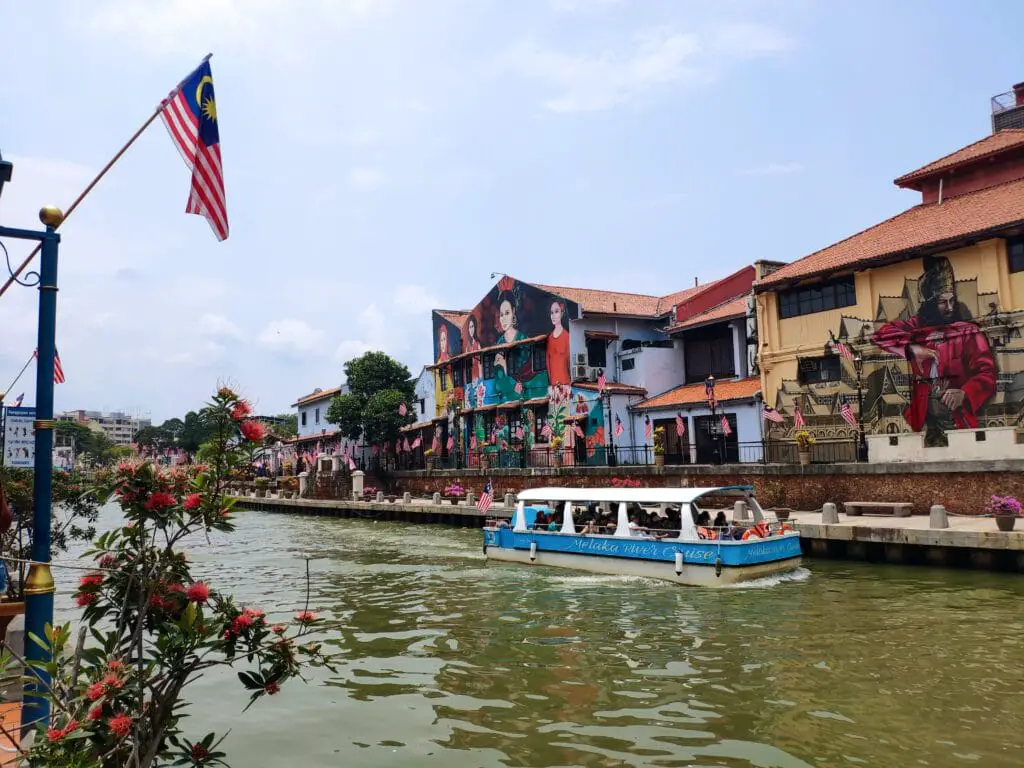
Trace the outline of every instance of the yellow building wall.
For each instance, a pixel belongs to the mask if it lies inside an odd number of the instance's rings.
[[[876,346],[870,337],[889,321],[913,317],[921,302],[919,283],[924,271],[924,259],[919,258],[883,267],[870,269],[854,274],[857,305],[780,320],[777,293],[757,294],[760,370],[765,401],[787,414],[786,424],[772,429],[784,435],[792,431],[793,406],[800,405],[809,427],[820,427],[825,437],[845,437],[855,431],[838,418],[838,405],[844,398],[856,409],[856,372],[853,363],[843,359],[843,380],[799,386],[797,373],[798,357],[816,357],[826,354],[831,332],[863,360],[861,396],[871,394],[872,402],[865,401],[866,431],[905,431],[910,427],[900,416],[912,396],[911,370],[906,361]],[[1003,336],[1014,335],[1006,323],[1019,328],[1024,322],[1024,273],[1009,273],[1005,241],[995,239],[944,253],[956,280],[958,300],[967,307],[973,320],[988,337],[1000,379],[1004,383],[1024,367],[1024,354],[1006,354],[1023,346],[1019,336],[999,345]],[[1003,425],[1013,418],[1003,391],[987,400],[986,410]],[[991,318],[993,302],[1004,317],[1000,324]],[[885,402],[876,401],[881,393]]]

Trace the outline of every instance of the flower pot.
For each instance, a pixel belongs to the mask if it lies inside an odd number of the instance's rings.
[[[1000,515],[995,517],[997,527],[999,531],[1008,532],[1013,530],[1014,528],[1016,517],[1008,515]]]
[[[433,471],[436,467],[436,458],[427,458],[425,463],[427,471]]]
[[[552,457],[552,466],[555,468],[560,468],[562,465],[562,458],[559,453],[555,453]]]
[[[811,455],[810,451],[804,451],[802,450],[798,452],[799,462],[801,466],[808,466],[811,462]]]
[[[654,465],[657,467],[664,467],[665,462],[665,458],[663,454],[656,454],[654,458]]]

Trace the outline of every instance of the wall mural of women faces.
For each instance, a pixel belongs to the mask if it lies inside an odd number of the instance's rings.
[[[507,276],[501,279],[472,311],[463,328],[463,349],[470,351],[555,333],[554,322],[560,325],[563,331],[568,331],[570,319],[579,316],[579,305]],[[557,332],[557,338],[561,339],[562,334]],[[564,342],[567,347],[567,336]]]
[[[444,362],[453,356],[462,353],[462,329],[439,313],[435,311],[432,316],[433,328],[433,348],[435,362]]]

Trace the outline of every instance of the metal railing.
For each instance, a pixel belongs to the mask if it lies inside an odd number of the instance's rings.
[[[819,440],[810,447],[810,463],[815,464],[824,464],[857,462],[857,439],[843,439],[841,440]],[[800,462],[799,451],[796,442],[788,442],[772,441],[765,444],[766,454],[768,463],[777,464],[795,464]]]

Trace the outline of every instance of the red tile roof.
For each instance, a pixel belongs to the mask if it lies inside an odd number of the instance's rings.
[[[705,405],[707,401],[705,384],[702,382],[678,387],[637,404],[632,408],[643,410],[682,406]],[[757,376],[738,380],[716,380],[715,393],[719,403],[752,398],[761,388],[760,380]]]
[[[747,309],[747,295],[735,298],[692,317],[681,323],[671,326],[665,330],[670,333],[719,321],[745,316]]]
[[[532,283],[537,288],[552,293],[579,304],[585,313],[606,314],[651,317],[658,317],[670,312],[673,306],[706,290],[721,281],[716,280],[664,296],[660,296],[593,289],[579,288]]]
[[[940,171],[947,170],[1013,149],[1024,147],[1024,129],[1007,129],[989,136],[896,179],[894,183],[899,186],[912,186],[912,182],[934,174]]]
[[[620,394],[644,396],[647,394],[646,388],[613,382],[608,382],[605,387],[605,391],[611,394]],[[598,387],[596,383],[592,382],[577,382],[572,384],[573,387],[590,391],[597,391]]]
[[[943,202],[919,205],[855,235],[785,266],[772,273],[755,286],[756,290],[797,279],[830,273],[836,270],[867,266],[871,262],[912,257],[917,248],[952,246],[970,237],[991,234],[1003,229],[1024,223],[1024,179],[949,198]]]
[[[298,399],[298,400],[290,406],[295,407],[310,402],[330,398],[341,392],[341,387],[338,387],[327,390],[323,390],[309,394]]]

